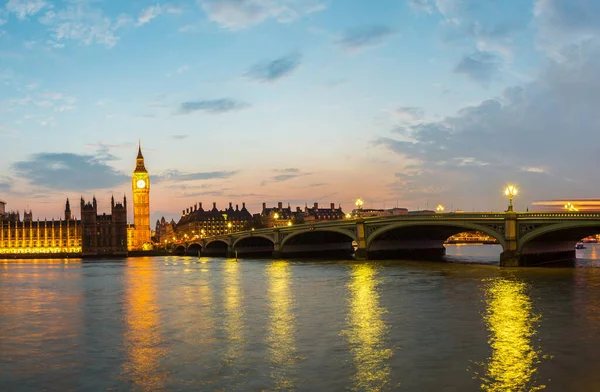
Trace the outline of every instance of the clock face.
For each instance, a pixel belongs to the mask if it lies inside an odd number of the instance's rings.
[[[140,189],[145,187],[145,181],[141,179],[137,181],[137,188],[141,188]]]

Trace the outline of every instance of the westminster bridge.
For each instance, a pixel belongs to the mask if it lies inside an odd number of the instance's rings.
[[[575,258],[575,244],[583,238],[600,232],[600,213],[578,212],[557,212],[525,213],[509,211],[496,213],[460,213],[406,214],[381,217],[364,217],[317,223],[299,224],[285,227],[267,228],[208,237],[175,244],[174,252],[179,254],[249,258],[270,256],[279,258],[352,256],[358,260],[375,259],[437,259],[445,255],[444,242],[451,236],[468,231],[480,231],[496,239],[503,249],[499,262],[500,266],[510,267],[527,266]]]

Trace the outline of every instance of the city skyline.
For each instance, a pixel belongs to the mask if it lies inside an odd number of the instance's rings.
[[[600,78],[595,71],[600,62],[600,6],[584,1],[555,0],[507,1],[502,9],[494,1],[464,0],[421,0],[366,2],[271,0],[222,0],[159,2],[150,6],[111,0],[88,2],[84,1],[0,0],[0,137],[4,146],[0,163],[0,196],[10,210],[32,209],[36,218],[59,216],[65,197],[75,201],[83,194],[97,194],[100,212],[111,203],[108,194],[131,197],[130,180],[139,139],[152,180],[151,225],[161,216],[178,219],[182,210],[198,202],[223,206],[245,202],[251,211],[258,212],[263,202],[297,205],[334,202],[351,211],[356,196],[365,199],[365,208],[404,207],[415,210],[442,204],[451,209],[504,211],[508,202],[502,191],[509,182],[520,186],[514,209],[525,210],[534,200],[598,198],[597,179],[591,170],[596,157]]]

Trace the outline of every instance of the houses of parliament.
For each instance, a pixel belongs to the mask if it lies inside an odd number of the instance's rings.
[[[110,214],[98,213],[98,204],[95,196],[88,202],[81,196],[80,203],[81,219],[76,219],[72,214],[70,200],[66,200],[63,217],[56,219],[33,220],[33,211],[24,211],[22,219],[19,212],[6,212],[6,202],[0,200],[0,258],[9,256],[70,257],[103,256],[126,256],[129,251],[147,250],[151,243],[150,215],[149,211],[150,179],[144,163],[141,147],[139,145],[135,168],[132,176],[133,210],[134,221],[133,225],[127,223],[127,198],[124,196],[122,201],[117,201],[111,196]]]

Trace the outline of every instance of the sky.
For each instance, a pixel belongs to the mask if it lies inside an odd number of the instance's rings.
[[[79,216],[77,200],[97,196],[100,212],[109,212],[110,196],[128,196],[131,216],[131,177],[140,140],[151,179],[151,219],[178,218],[182,210],[196,203],[223,208],[245,202],[252,213],[260,212],[262,203],[298,206],[335,203],[350,211],[357,197],[363,198],[366,208],[405,207],[414,210],[444,205],[447,210],[503,211],[508,204],[502,189],[511,182],[521,189],[514,201],[516,210],[525,210],[534,200],[599,198],[597,166],[600,148],[600,0],[183,0],[179,1],[103,0],[0,0],[0,199],[7,202],[7,210],[33,209],[34,218],[60,217],[67,197],[75,201],[74,216]]]

